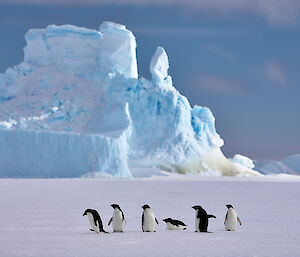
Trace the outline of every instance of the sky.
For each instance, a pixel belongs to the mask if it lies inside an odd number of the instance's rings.
[[[53,0],[16,0],[12,1],[0,0],[0,73],[23,60],[24,34],[31,28],[43,28],[50,24],[62,25],[69,24],[95,29],[104,21],[112,21],[124,24],[136,35],[139,76],[150,79],[149,64],[157,46],[163,46],[169,56],[170,68],[169,72],[177,90],[188,98],[192,106],[197,105],[206,106],[211,109],[216,119],[216,129],[225,142],[222,150],[228,158],[237,153],[245,155],[256,160],[267,159],[280,160],[289,155],[300,153],[300,1],[294,0],[184,0],[161,0],[157,1],[143,0]]]

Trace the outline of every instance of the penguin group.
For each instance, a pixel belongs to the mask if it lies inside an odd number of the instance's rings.
[[[217,217],[211,214],[207,214],[206,210],[199,205],[196,205],[192,207],[196,212],[195,215],[195,232],[201,232],[212,233],[207,230],[208,226],[208,222],[210,218],[215,218]],[[142,232],[156,232],[156,227],[159,223],[154,213],[148,204],[142,206],[143,211],[142,216]],[[113,232],[124,232],[124,228],[126,223],[124,214],[122,210],[118,204],[113,204],[110,206],[114,209],[113,214],[107,225],[110,226],[112,223]],[[101,218],[99,214],[96,210],[92,209],[85,209],[83,216],[88,216],[88,219],[91,226],[90,230],[98,234],[101,232],[104,233],[109,233],[103,229],[103,224]],[[224,222],[226,232],[227,231],[235,231],[238,222],[241,226],[241,222],[235,210],[231,204],[226,204],[227,210]],[[182,221],[170,218],[166,218],[162,220],[166,223],[167,230],[186,230],[187,226]]]

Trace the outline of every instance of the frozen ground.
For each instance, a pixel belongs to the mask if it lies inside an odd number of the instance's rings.
[[[121,180],[73,179],[0,179],[0,257],[55,256],[71,257],[79,256],[173,256],[300,256],[300,180],[293,177],[233,178],[224,177],[212,178],[203,178],[184,177],[178,176],[168,178]],[[86,208],[94,208],[98,210],[105,224],[105,229],[112,230],[106,226],[112,214],[111,203],[118,203],[123,209],[127,222],[126,233],[96,234],[88,231],[90,227],[87,218],[81,216]],[[194,233],[194,210],[190,207],[200,203],[208,212],[217,216],[216,220],[210,220],[209,229],[212,233]],[[160,222],[156,233],[141,233],[141,206],[146,203],[151,206]],[[237,232],[224,232],[223,222],[228,202],[235,207],[242,222]],[[188,225],[188,231],[166,231],[162,219],[167,217],[180,219]]]

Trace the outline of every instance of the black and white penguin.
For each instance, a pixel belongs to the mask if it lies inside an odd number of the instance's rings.
[[[96,232],[97,234],[101,232],[108,233],[103,228],[103,224],[101,219],[100,216],[96,210],[92,209],[86,209],[83,215],[83,216],[87,215],[88,217],[88,219],[92,228],[92,229],[89,230]]]
[[[124,214],[119,205],[117,204],[112,204],[111,207],[114,208],[113,216],[110,220],[108,224],[108,227],[112,222],[113,227],[113,231],[116,232],[123,232],[125,224],[125,221]]]
[[[231,204],[227,204],[226,207],[228,208],[224,222],[226,232],[227,231],[235,231],[236,229],[236,227],[237,221],[241,226],[241,222],[236,212]]]
[[[181,221],[170,218],[167,218],[162,220],[165,221],[167,225],[167,230],[186,230],[186,225]]]
[[[156,224],[159,224],[154,214],[149,205],[148,206],[147,204],[142,206],[143,210],[144,210],[142,216],[142,228],[143,232],[155,232],[156,226]]]
[[[207,213],[201,206],[198,205],[196,206],[191,207],[196,210],[195,221],[195,232],[207,232],[208,223],[208,219],[211,218],[216,218],[214,215],[208,214]]]

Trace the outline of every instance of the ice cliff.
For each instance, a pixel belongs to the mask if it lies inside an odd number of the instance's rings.
[[[150,63],[151,81],[138,77],[136,54],[136,43],[134,35],[123,25],[105,21],[100,27],[99,31],[67,25],[61,26],[50,25],[45,29],[30,29],[25,36],[24,61],[0,75],[0,177],[61,177],[98,176],[105,174],[117,177],[132,177],[135,168],[134,176],[139,176],[138,168],[153,167],[186,173],[194,173],[220,175],[253,175],[258,174],[249,167],[234,163],[224,157],[220,149],[224,142],[215,130],[215,120],[210,110],[206,107],[197,106],[191,107],[188,100],[177,91],[172,84],[172,79],[168,74],[169,64],[167,55],[163,47],[158,47]]]

